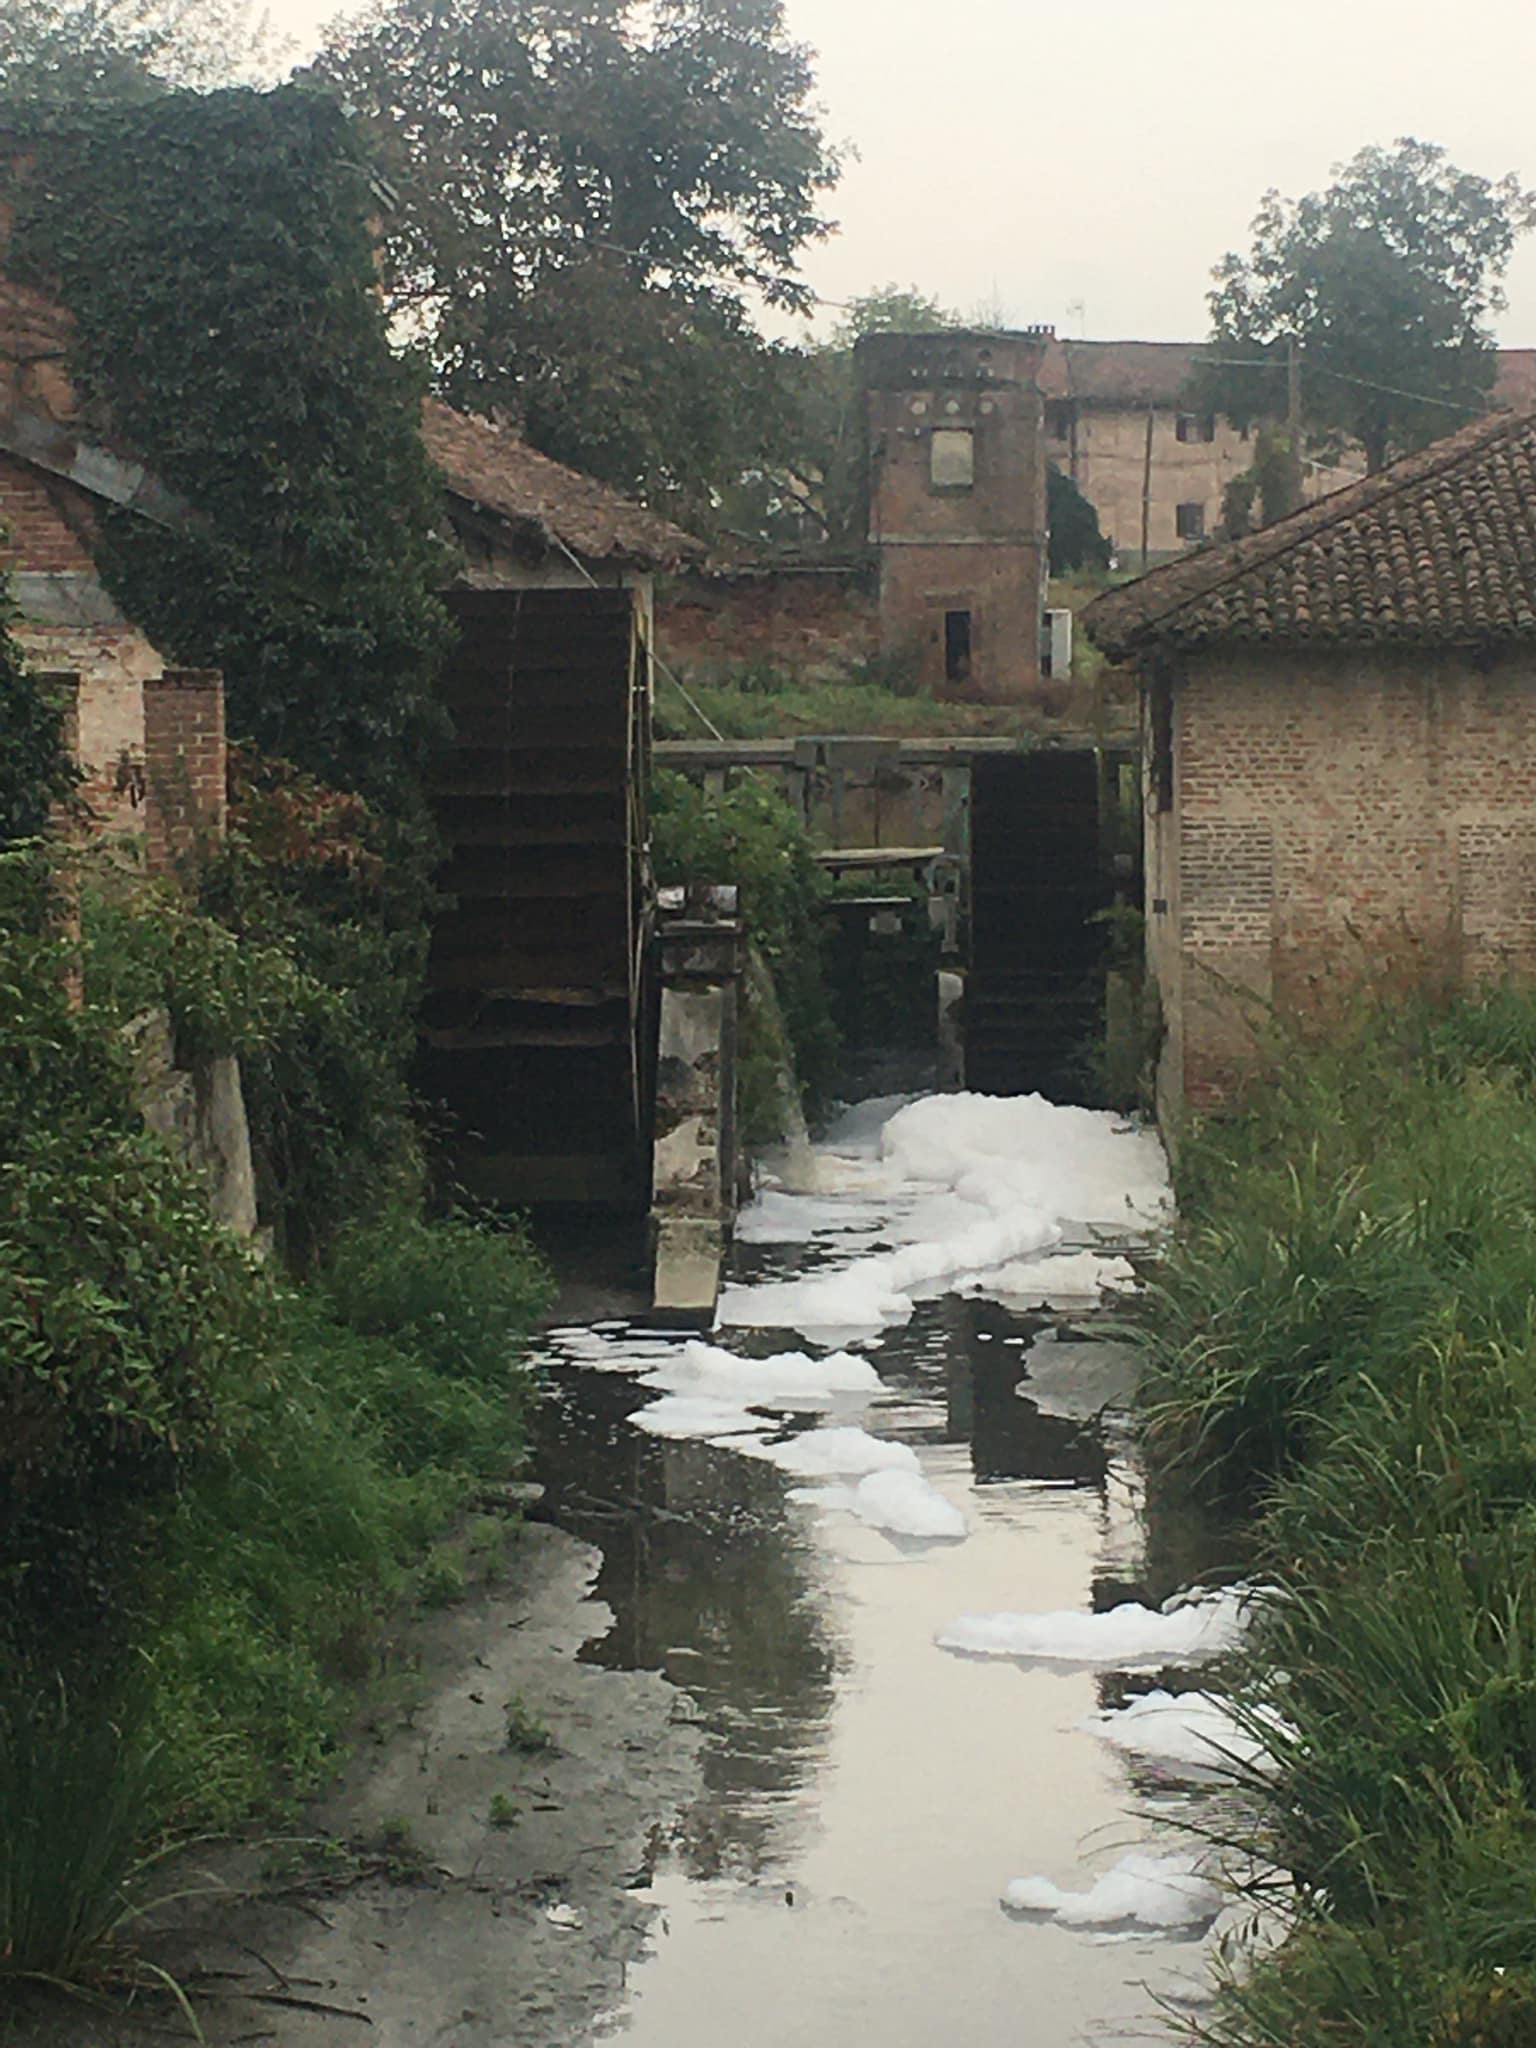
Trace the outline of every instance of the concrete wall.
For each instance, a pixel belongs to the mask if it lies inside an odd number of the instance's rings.
[[[1048,337],[1044,335],[872,335],[858,343],[857,357],[866,394],[870,511],[868,539],[880,555],[880,636],[886,652],[912,649],[921,684],[937,696],[1002,701],[1040,681],[1040,627],[1046,575],[1046,493],[1042,403],[1037,380]],[[946,653],[946,617],[968,618],[970,654],[961,674]],[[941,461],[943,435],[968,437],[969,481],[957,480]]]
[[[812,681],[833,679],[877,653],[880,643],[877,579],[871,569],[848,567],[805,569],[788,567],[733,574],[693,572],[666,580],[658,593],[656,609],[657,652],[680,673],[708,680],[727,677],[755,664],[779,668]]]
[[[1217,1107],[1255,1056],[1254,1022],[1271,1003],[1285,1014],[1320,1013],[1365,974],[1476,980],[1536,972],[1536,662],[1512,656],[1481,672],[1463,655],[1266,654],[1246,651],[1192,657],[1171,684],[1172,810],[1158,812],[1157,687],[1148,692],[1147,879],[1150,959],[1158,977],[1167,1031],[1160,1091],[1167,1110]]]

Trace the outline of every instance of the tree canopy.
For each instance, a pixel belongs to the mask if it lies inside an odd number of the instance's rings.
[[[281,52],[264,15],[257,15],[252,0],[6,0],[0,43],[0,99],[68,103],[87,97],[139,98],[175,85],[206,89],[238,79],[253,79],[270,70]]]
[[[1327,444],[1358,443],[1372,469],[1451,430],[1485,407],[1496,367],[1491,319],[1505,306],[1500,283],[1518,238],[1536,223],[1536,198],[1511,174],[1495,181],[1463,171],[1437,146],[1408,138],[1387,149],[1370,146],[1336,170],[1330,186],[1291,202],[1272,189],[1259,204],[1248,253],[1229,253],[1216,268],[1209,303],[1217,361],[1205,374],[1203,399],[1242,425],[1286,415],[1286,358],[1293,344],[1300,353],[1304,427]]]
[[[788,429],[781,350],[763,341],[751,318],[755,304],[803,311],[810,298],[795,266],[801,249],[828,230],[817,208],[838,167],[814,115],[809,54],[786,36],[780,0],[473,0],[449,10],[426,0],[387,0],[370,15],[336,30],[317,69],[369,126],[399,202],[384,221],[389,290],[397,310],[428,339],[438,383],[457,403],[507,409],[537,446],[688,518],[704,519],[723,480],[777,451]]]

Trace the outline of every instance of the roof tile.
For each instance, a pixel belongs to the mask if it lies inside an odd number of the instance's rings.
[[[453,495],[591,561],[619,560],[665,569],[703,555],[703,546],[682,530],[597,481],[538,453],[512,432],[428,398],[422,411],[423,442]]]
[[[1084,625],[1097,644],[1116,656],[1157,644],[1190,647],[1217,642],[1263,641],[1282,644],[1447,643],[1536,640],[1536,413],[1487,417],[1379,473],[1339,490],[1255,535],[1188,555],[1098,599],[1084,611]]]

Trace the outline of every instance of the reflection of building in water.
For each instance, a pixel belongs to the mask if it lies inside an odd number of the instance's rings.
[[[652,1396],[625,1376],[588,1374],[565,1381],[577,1398],[553,1401],[544,1419],[539,1465],[558,1521],[602,1548],[604,1560],[595,1591],[615,1612],[613,1628],[582,1651],[585,1660],[620,1669],[660,1669],[693,1698],[705,1733],[704,1794],[680,1821],[674,1846],[690,1876],[749,1875],[794,1851],[784,1832],[795,1792],[822,1757],[838,1659],[815,1574],[815,1547],[786,1501],[782,1475],[762,1462],[695,1442],[668,1442],[636,1430],[626,1417]]]
[[[945,1363],[946,1441],[970,1444],[973,1473],[979,1483],[1013,1480],[1055,1481],[1102,1489],[1110,1466],[1102,1430],[1094,1421],[1043,1413],[1028,1397],[1027,1346],[1005,1342],[1006,1338],[1031,1337],[1054,1325],[1056,1318],[1043,1314],[1021,1319],[989,1301],[951,1297],[920,1305],[914,1326],[938,1322],[946,1330]],[[885,1373],[892,1339],[880,1359]]]

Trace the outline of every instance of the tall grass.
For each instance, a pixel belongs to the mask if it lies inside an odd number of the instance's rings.
[[[1225,2048],[1338,2043],[1350,2048],[1507,2048],[1536,2041],[1536,997],[1504,988],[1446,1008],[1382,1001],[1331,1044],[1291,1048],[1241,1117],[1199,1135],[1182,1162],[1182,1227],[1134,1312],[1145,1363],[1146,1436],[1153,1464],[1207,1495],[1252,1506],[1267,1598],[1234,1699],[1278,1767],[1253,1783],[1252,1849],[1295,1877],[1292,1935],[1276,1954],[1227,1982],[1216,2016],[1193,2031]]]
[[[160,1831],[169,1823],[174,1805],[174,1777],[164,1745],[150,1732],[143,1693],[75,1691],[60,1678],[12,1670],[0,1690],[0,1979],[38,1978],[70,1984],[101,1961],[103,1950],[141,1903],[143,1883],[155,1861]]]

